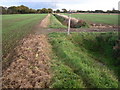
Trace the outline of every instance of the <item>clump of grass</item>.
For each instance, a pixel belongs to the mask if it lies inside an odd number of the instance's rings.
[[[68,66],[73,70],[75,74],[79,75],[83,80],[87,87],[92,88],[117,88],[118,86],[118,80],[117,78],[111,70],[109,69],[103,64],[99,62],[94,58],[90,56],[88,51],[87,48],[82,47],[75,45],[79,42],[80,42],[80,46],[81,45],[84,46],[84,43],[81,42],[85,40],[85,38],[79,38],[79,41],[77,41],[78,42],[73,43],[72,39],[75,39],[71,36],[74,36],[74,38],[77,34],[73,34],[69,36],[66,36],[65,33],[53,33],[48,36],[51,37],[51,44],[53,45],[53,49],[56,54],[64,64]],[[82,33],[84,34],[78,34],[79,35],[83,35],[80,37],[84,37],[85,36],[89,38],[87,35],[87,33]],[[91,39],[97,37],[95,36],[91,36]],[[77,37],[79,37],[78,35]]]

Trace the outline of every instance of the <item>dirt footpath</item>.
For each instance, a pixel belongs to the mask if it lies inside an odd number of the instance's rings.
[[[3,84],[3,88],[48,88],[49,86],[50,80],[51,78],[49,62],[50,58],[49,57],[50,49],[50,45],[48,44],[46,36],[41,34],[42,35],[30,35],[26,38],[25,38],[21,41],[21,45],[16,48],[16,56],[15,60],[11,64],[6,71],[3,72],[3,79],[2,77]]]
[[[39,26],[39,27],[43,28],[47,28],[50,22],[49,17],[50,19],[50,14],[48,14],[45,19],[42,20]]]

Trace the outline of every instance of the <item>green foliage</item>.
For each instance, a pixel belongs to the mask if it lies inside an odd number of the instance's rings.
[[[60,10],[58,9],[57,8],[56,13],[60,13]]]
[[[54,11],[50,8],[48,8],[48,13],[52,13]]]
[[[63,11],[63,13],[67,13],[68,11],[66,9],[62,9]]]
[[[17,14],[21,13],[22,14],[29,13],[30,9],[29,11],[29,8],[23,5],[19,6],[15,7],[17,6],[12,6],[8,8],[7,13],[10,14]]]
[[[73,33],[69,36],[65,35],[65,33],[51,33],[53,34],[49,34],[50,39],[52,46],[53,44],[53,49],[56,54],[59,58],[59,60],[72,69],[73,72],[79,76],[82,77],[83,83],[87,85],[84,85],[89,88],[117,88],[118,86],[118,81],[117,77],[114,73],[114,69],[109,68],[109,65],[105,64],[105,63],[109,62],[109,59],[111,62],[110,56],[112,52],[111,47],[114,43],[113,43],[116,38],[117,35],[116,34],[104,33]],[[106,56],[109,56],[107,57],[103,56],[100,49],[104,50]],[[103,46],[100,45],[104,45],[105,47],[105,48],[103,48]],[[106,44],[106,41],[110,41],[108,42]],[[100,47],[98,49],[98,46],[102,46]],[[108,46],[110,47],[106,48],[107,46]],[[99,62],[102,61],[103,63]],[[112,67],[114,66],[115,67],[113,64]],[[113,36],[115,35],[115,37]],[[95,51],[94,49],[95,47]],[[109,52],[110,50],[110,54]],[[110,43],[110,46],[109,45]],[[95,54],[96,53],[98,54]],[[108,61],[105,61],[106,60]]]
[[[19,5],[21,6],[11,6],[7,8],[7,7],[0,6],[0,7],[2,11],[3,12],[0,12],[2,14],[22,14],[35,13],[51,13],[54,11],[50,8],[46,9],[47,8],[39,9],[36,10],[23,5]]]

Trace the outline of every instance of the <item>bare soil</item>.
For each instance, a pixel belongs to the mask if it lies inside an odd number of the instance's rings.
[[[26,38],[25,38],[21,41],[21,45],[16,48],[16,59],[11,64],[7,70],[3,72],[3,79],[2,77],[3,84],[3,88],[45,88],[49,87],[50,79],[51,78],[50,71],[49,61],[50,59],[49,55],[50,51],[50,45],[48,44],[46,36],[41,34],[42,35],[30,35]]]
[[[50,22],[49,17],[50,19],[50,14],[48,14],[45,19],[42,20],[39,26],[39,27],[43,28],[47,28]]]

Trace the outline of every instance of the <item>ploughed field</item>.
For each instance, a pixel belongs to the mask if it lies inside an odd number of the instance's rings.
[[[40,14],[21,14],[23,15],[17,14],[19,15],[3,15],[3,28],[2,32],[3,42],[3,60],[4,64],[9,63],[7,62],[12,61],[10,65],[5,70],[3,74],[4,78],[3,79],[3,84],[4,88],[61,88],[118,88],[118,79],[120,74],[119,69],[120,68],[119,63],[119,55],[117,55],[120,51],[115,48],[118,37],[118,32],[73,32],[69,35],[65,32],[67,31],[61,32],[68,27],[64,25],[54,15]],[[117,15],[104,15],[80,14],[72,14],[71,16],[84,20],[97,23],[101,23],[108,24],[117,25]],[[6,58],[7,55],[11,54],[13,52],[12,58]],[[50,30],[54,33],[49,33],[45,34],[42,32],[50,32]],[[45,29],[41,26],[45,24]],[[33,33],[38,31],[41,33]],[[6,67],[5,65],[2,66]]]

